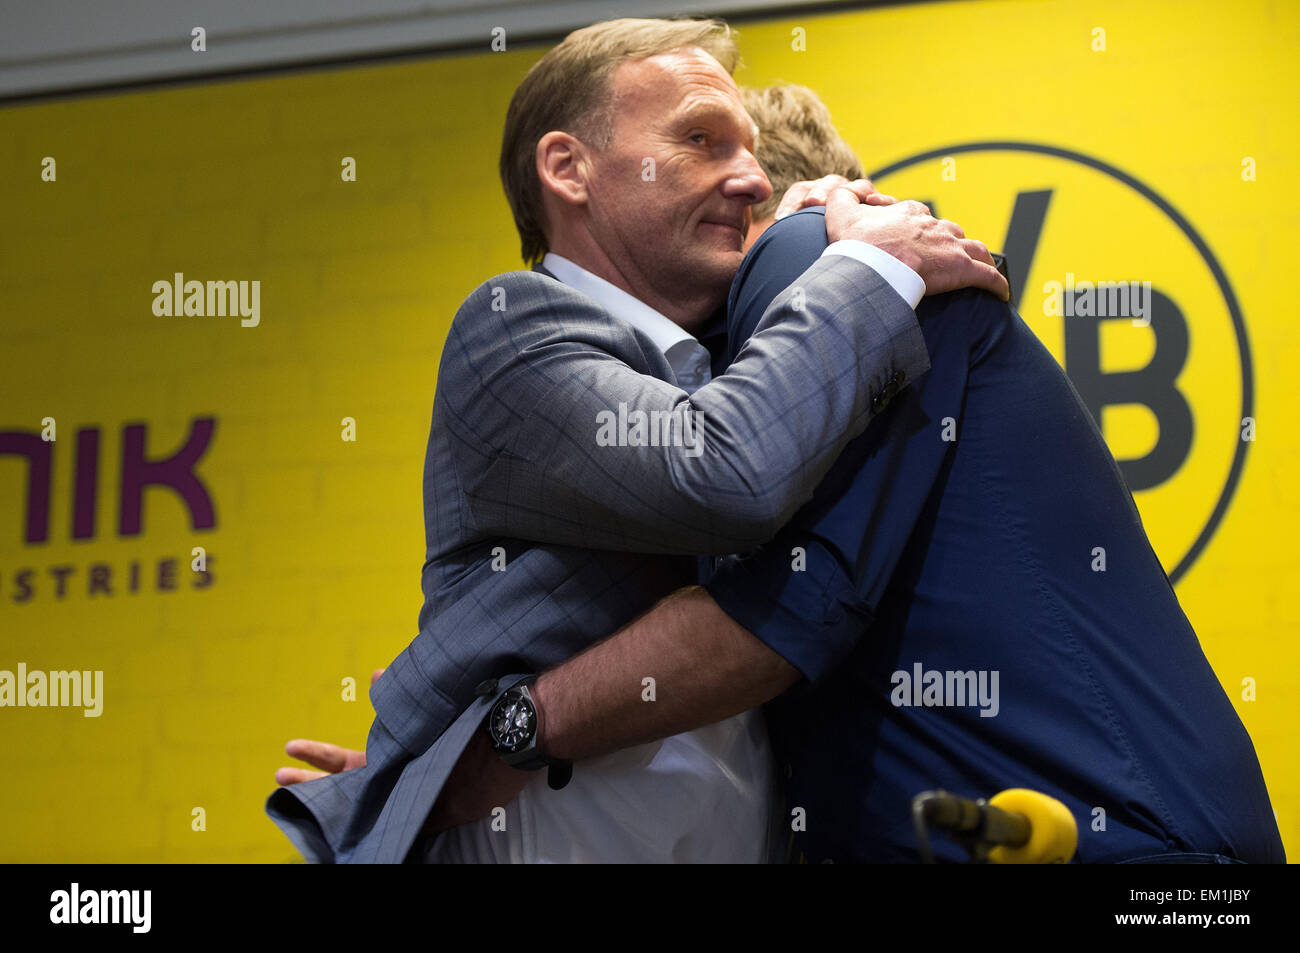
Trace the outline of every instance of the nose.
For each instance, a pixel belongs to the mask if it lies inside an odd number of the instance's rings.
[[[754,155],[749,150],[742,148],[738,152],[735,167],[724,182],[723,191],[728,197],[747,198],[749,204],[758,204],[768,199],[773,191],[771,184]]]

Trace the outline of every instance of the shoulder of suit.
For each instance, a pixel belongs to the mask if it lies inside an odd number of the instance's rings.
[[[527,313],[531,309],[512,307],[522,299],[529,302],[565,300],[588,301],[585,297],[552,277],[536,271],[516,270],[495,275],[483,282],[467,295],[457,311],[453,325],[464,320],[469,315],[476,315],[486,312],[493,314],[499,323],[509,323]]]
[[[555,279],[540,272],[522,269],[498,274],[484,281],[466,297],[467,302],[479,296],[497,294],[514,289],[529,289],[562,288],[567,287]]]
[[[632,326],[613,318],[603,306],[586,295],[548,275],[535,271],[517,270],[496,275],[479,285],[463,302],[452,321],[448,336],[469,339],[496,339],[505,334],[518,343],[528,340],[573,338],[585,340],[603,349],[642,348]]]
[[[511,292],[546,294],[549,297],[571,297],[585,301],[591,300],[569,286],[550,276],[537,271],[527,270],[516,270],[495,275],[482,283],[469,294],[465,300],[465,305],[482,298],[496,299],[498,309],[502,307],[501,299],[505,298],[507,303]]]

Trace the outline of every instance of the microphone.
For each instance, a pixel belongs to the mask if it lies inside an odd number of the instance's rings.
[[[933,863],[927,827],[931,825],[946,830],[971,853],[971,860],[1002,864],[1023,864],[1067,863],[1073,856],[1077,845],[1077,824],[1069,810],[1062,802],[1045,794],[1022,788],[1007,789],[987,800],[971,800],[943,791],[922,792],[912,800],[912,813],[923,862]]]

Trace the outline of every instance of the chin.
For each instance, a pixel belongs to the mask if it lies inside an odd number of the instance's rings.
[[[738,249],[717,253],[710,257],[711,273],[716,274],[719,279],[729,285],[734,278],[744,257],[745,253],[743,249]]]
[[[708,294],[724,302],[744,256],[740,249],[725,250],[714,247],[698,247],[685,255],[685,266],[672,278],[673,286],[681,292],[692,288],[694,294]]]

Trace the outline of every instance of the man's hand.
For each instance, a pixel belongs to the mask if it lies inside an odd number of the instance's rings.
[[[277,784],[286,786],[365,766],[366,762],[365,752],[341,747],[333,744],[305,739],[294,739],[286,744],[285,750],[288,755],[313,765],[323,770],[312,770],[290,767],[278,768],[275,775]]]
[[[796,182],[787,190],[774,214],[775,221],[803,208],[826,205],[832,191],[838,188],[845,188],[857,196],[860,202],[871,205],[889,205],[897,201],[894,197],[878,193],[870,181],[864,178],[851,181],[841,175],[832,174],[817,180]]]
[[[423,828],[424,833],[439,833],[450,828],[490,816],[494,809],[508,804],[531,782],[539,776],[539,772],[511,767],[493,749],[484,730],[475,732],[444,785]]]
[[[365,752],[345,748],[329,743],[303,739],[294,739],[286,744],[285,750],[288,755],[313,765],[322,770],[309,770],[291,767],[277,769],[275,777],[278,785],[286,786],[365,766],[366,762]],[[377,669],[372,674],[370,681],[373,686],[385,669]]]
[[[927,295],[973,286],[988,290],[1004,301],[1010,300],[1009,286],[995,266],[986,246],[977,240],[967,239],[962,229],[952,221],[935,219],[927,206],[913,200],[879,206],[862,204],[858,190],[835,188],[826,202],[826,227],[829,240],[855,239],[867,242],[889,253],[914,270],[925,282]]]

